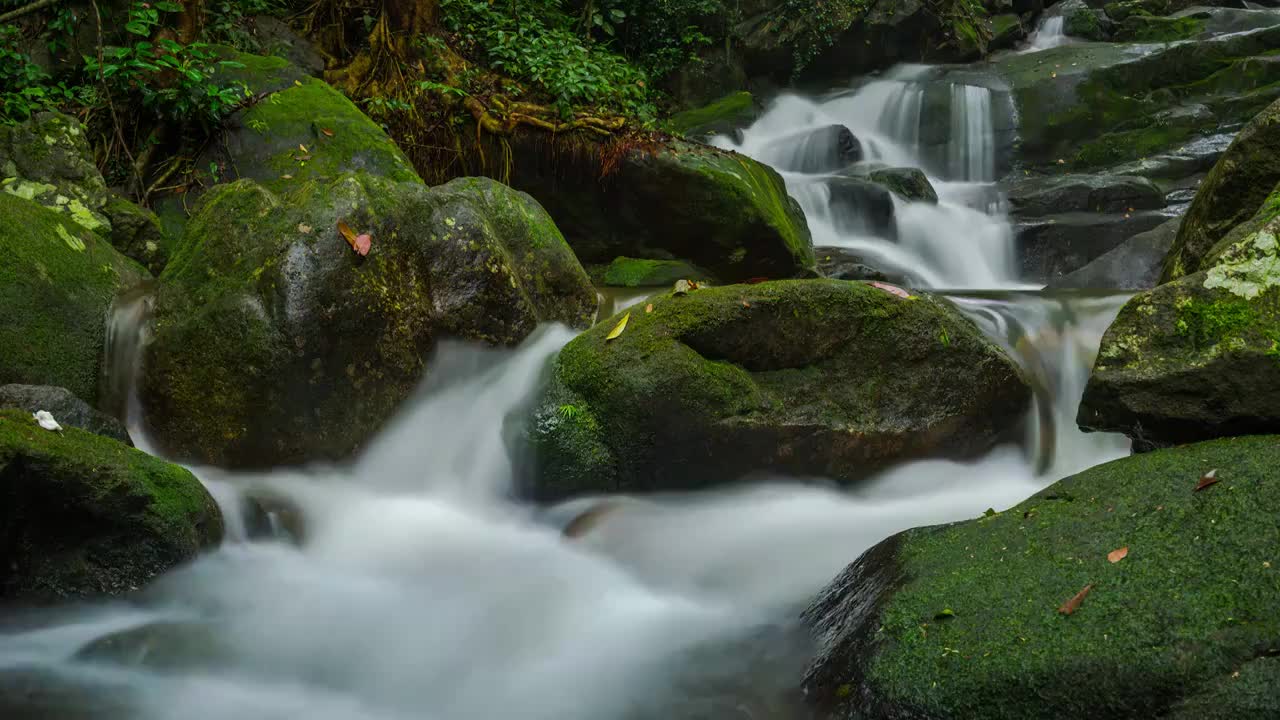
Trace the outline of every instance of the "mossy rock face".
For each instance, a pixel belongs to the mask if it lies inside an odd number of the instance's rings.
[[[989,45],[991,50],[1011,49],[1026,38],[1028,33],[1022,23],[1020,17],[1016,14],[1002,14],[993,16],[990,20],[990,27],[991,39]]]
[[[418,182],[396,182],[359,173],[328,184],[309,183],[281,196],[248,179],[216,187],[205,198],[162,277],[157,298],[153,339],[147,347],[140,395],[158,441],[176,455],[225,466],[254,467],[347,457],[381,426],[421,380],[431,348],[439,337],[457,337],[506,346],[520,342],[542,321],[586,326],[595,310],[595,295],[587,276],[545,212],[528,196],[485,179],[461,179],[430,190]],[[372,240],[367,258],[357,255],[335,227],[340,219]]]
[[[741,91],[726,96],[702,107],[684,111],[671,116],[669,123],[674,131],[692,138],[705,138],[719,134],[730,133],[748,126],[757,118],[759,113],[751,93],[745,91]]]
[[[1141,42],[1172,42],[1191,39],[1202,33],[1205,28],[1205,18],[1192,16],[1174,17],[1157,17],[1135,14],[1127,17],[1120,25],[1114,34],[1113,39],[1120,42],[1136,41]]]
[[[1280,180],[1280,101],[1277,101],[1252,120],[1238,135],[1201,184],[1189,209],[1167,260],[1162,280],[1166,282],[1200,270],[1209,251],[1237,226],[1254,216]]]
[[[1280,570],[1275,561],[1280,494],[1274,470],[1280,459],[1280,437],[1267,436],[1221,440],[1139,455],[1099,466],[1057,483],[1010,510],[976,520],[906,531],[872,548],[850,565],[804,614],[820,645],[803,683],[808,700],[823,718],[989,718],[993,719],[1194,717],[1190,703],[1215,698],[1238,707],[1276,707],[1275,687],[1260,693],[1259,680],[1275,676],[1275,669],[1254,664],[1280,650]],[[1088,585],[1093,588],[1071,615],[1057,610]],[[1200,492],[1193,492],[1202,475],[1214,469],[1220,482]],[[1127,547],[1127,558],[1109,563],[1108,553]]]
[[[620,256],[647,259],[680,259],[707,270],[718,282],[736,282],[758,277],[774,279],[811,275],[814,259],[808,224],[796,201],[789,196],[781,176],[771,168],[743,155],[654,133],[620,149],[590,145],[585,151],[595,158],[607,152],[620,152],[616,166],[602,178],[598,161],[580,167],[567,160],[564,149],[525,134],[512,140],[516,156],[510,184],[530,193],[548,210],[583,263],[605,264]]]
[[[1214,266],[1134,297],[1122,310],[1103,338],[1098,358],[1080,407],[1078,421],[1084,428],[1125,432],[1144,448],[1233,435],[1280,432],[1280,286],[1280,254],[1276,235],[1280,232],[1280,201],[1276,207],[1233,232],[1212,260]]]
[[[2,561],[7,571],[0,585],[0,600],[11,602],[40,602],[130,591],[221,541],[223,531],[222,518],[214,501],[191,472],[106,438],[70,426],[59,432],[43,430],[26,411],[0,410],[0,527],[7,529]]]
[[[43,207],[36,202],[0,192],[0,306],[4,306],[4,322],[0,322],[0,383],[61,386],[93,405],[97,405],[106,338],[106,320],[116,293],[141,281],[146,271],[114,250],[106,241],[72,220],[71,215]]]
[[[703,272],[687,263],[674,260],[654,260],[619,257],[607,266],[602,273],[603,284],[618,287],[656,287],[671,286],[680,279],[695,281],[704,276]]]
[[[540,468],[534,492],[543,498],[581,493],[701,488],[736,479],[753,469],[855,480],[893,461],[930,455],[969,456],[986,450],[1024,415],[1031,394],[1015,364],[947,303],[926,295],[905,296],[868,284],[830,280],[799,280],[700,289],[681,296],[670,294],[652,298],[653,309],[632,307],[626,328],[614,341],[606,338],[623,316],[602,322],[567,345],[556,361],[551,386],[535,417],[532,434]]]
[[[123,423],[116,418],[96,410],[64,388],[15,384],[0,385],[0,408],[19,409],[33,414],[43,410],[49,412],[59,424],[65,427],[76,427],[89,432],[114,439],[129,446],[133,443]]]
[[[26,122],[8,126],[0,125],[0,190],[62,212],[84,228],[105,235],[110,231],[109,221],[101,212],[108,199],[106,183],[95,165],[85,129],[76,119],[58,113],[46,112],[35,115]]]
[[[1058,11],[1063,18],[1063,32],[1067,36],[1096,41],[1102,41],[1107,40],[1110,34],[1110,22],[1100,10],[1094,10],[1082,0],[1066,0],[1058,4]]]
[[[118,251],[143,266],[154,275],[160,274],[167,263],[172,243],[164,231],[161,222],[156,214],[118,196],[109,199],[101,211],[109,219],[111,226],[109,240]]]

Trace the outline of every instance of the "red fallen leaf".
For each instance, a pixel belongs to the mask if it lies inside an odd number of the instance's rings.
[[[357,236],[354,248],[357,253],[362,256],[367,256],[368,253],[371,247],[371,234],[365,233]]]
[[[1194,489],[1196,493],[1219,482],[1216,469],[1210,471],[1201,477],[1198,484]]]
[[[363,256],[367,255],[371,241],[371,237],[366,234],[358,236],[349,226],[344,220],[337,220],[337,227],[338,231],[355,252]]]
[[[1059,614],[1070,615],[1078,609],[1085,598],[1091,591],[1094,587],[1093,583],[1085,586],[1082,590],[1062,605],[1058,610]]]
[[[910,294],[905,290],[894,285],[877,281],[873,281],[869,283],[872,286],[899,297],[906,298],[910,298]]]
[[[1129,548],[1126,546],[1115,550],[1109,553],[1107,557],[1110,563],[1117,563],[1127,557]]]
[[[325,136],[329,137],[333,137],[334,133],[332,130],[326,128],[322,128],[321,131]]]
[[[741,303],[742,307],[746,308],[750,308],[751,306],[749,302],[744,299],[745,300],[741,300]]]
[[[758,284],[769,281],[767,277],[754,277],[746,280],[744,284]]]

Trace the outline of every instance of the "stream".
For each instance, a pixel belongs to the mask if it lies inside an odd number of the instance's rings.
[[[1023,365],[1037,390],[1025,442],[1004,446],[973,462],[933,460],[903,464],[851,489],[819,478],[746,477],[741,484],[711,492],[630,498],[582,498],[549,508],[521,501],[518,455],[509,450],[516,423],[539,389],[550,360],[574,335],[567,327],[544,326],[514,351],[450,343],[439,346],[430,377],[380,436],[349,463],[251,474],[192,467],[224,509],[229,536],[221,548],[126,599],[9,616],[0,625],[0,694],[26,698],[4,718],[40,718],[430,720],[654,718],[790,718],[803,714],[795,686],[809,656],[797,614],[861,550],[902,529],[969,518],[1017,503],[1058,478],[1128,453],[1124,437],[1079,433],[1074,415],[1098,342],[1129,294],[1046,290],[1017,276],[1012,228],[996,181],[1004,171],[988,88],[936,78],[927,67],[903,66],[870,81],[818,97],[783,95],[737,140],[714,141],[780,167],[805,167],[804,130],[841,123],[859,137],[868,161],[924,168],[938,194],[938,203],[894,201],[894,237],[841,221],[830,192],[830,172],[783,171],[788,187],[806,213],[817,246],[849,250],[920,288],[943,293]],[[121,302],[112,326],[112,361],[135,441],[147,450],[146,427],[129,390],[146,324],[145,294]],[[931,117],[925,93],[931,83],[949,83],[946,119]],[[1061,19],[1041,29],[1034,43],[1050,48],[1061,36]],[[920,130],[928,122],[946,131],[940,144]],[[616,309],[644,298],[637,293],[613,299]]]

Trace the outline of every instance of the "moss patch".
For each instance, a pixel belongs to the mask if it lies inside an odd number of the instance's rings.
[[[809,688],[817,704],[844,707],[864,699],[874,707],[896,709],[895,716],[1014,718],[1075,717],[1162,717],[1183,698],[1216,691],[1233,673],[1280,649],[1280,560],[1275,556],[1280,545],[1280,485],[1272,481],[1280,455],[1280,437],[1230,439],[1136,456],[1097,467],[1056,484],[1006,512],[955,525],[906,531],[889,544],[896,579],[881,597],[872,635],[843,648],[855,656],[828,658],[833,673]],[[843,682],[866,690],[839,696],[840,669],[866,662],[868,677],[844,677]],[[873,602],[856,578],[845,578],[846,603]],[[1061,615],[1056,609],[1089,584],[1094,588],[1073,615]],[[1221,482],[1202,492],[1192,492],[1200,476],[1215,469]],[[840,620],[854,605],[844,605],[820,619],[823,627]],[[1108,552],[1127,546],[1127,558],[1111,564]]]
[[[703,136],[727,132],[749,125],[757,115],[753,97],[750,92],[742,91],[726,96],[703,107],[684,111],[673,115],[668,121],[673,131],[687,136]]]
[[[653,287],[670,286],[680,279],[697,280],[705,276],[701,271],[685,262],[674,260],[656,260],[618,257],[603,271],[602,278],[604,285],[623,287]]]

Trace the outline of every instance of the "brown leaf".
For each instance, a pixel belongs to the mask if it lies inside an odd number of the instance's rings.
[[[1070,615],[1078,609],[1085,598],[1091,591],[1094,587],[1093,583],[1085,586],[1082,590],[1062,605],[1058,610],[1059,614]]]
[[[1127,546],[1115,550],[1109,553],[1107,557],[1109,562],[1113,564],[1117,563],[1127,557],[1129,550]]]
[[[767,277],[753,277],[746,280],[744,284],[758,284],[769,281]]]
[[[741,302],[742,307],[746,308],[750,308],[751,306],[749,302],[747,300],[743,299]]]
[[[648,314],[653,312],[654,306],[652,303],[648,303],[645,308],[645,312]]]
[[[1216,468],[1203,475],[1194,489],[1196,493],[1219,482]]]
[[[321,131],[324,135],[328,137],[333,137],[335,133],[331,130],[326,128],[322,128]]]
[[[311,233],[313,228],[305,223],[300,223],[297,227],[297,229],[300,233],[307,234]]]
[[[358,247],[357,235],[344,220],[337,220],[337,228],[339,232],[352,249],[359,252]]]
[[[903,298],[910,298],[909,292],[892,284],[876,281],[871,281],[870,285],[896,296]]]

